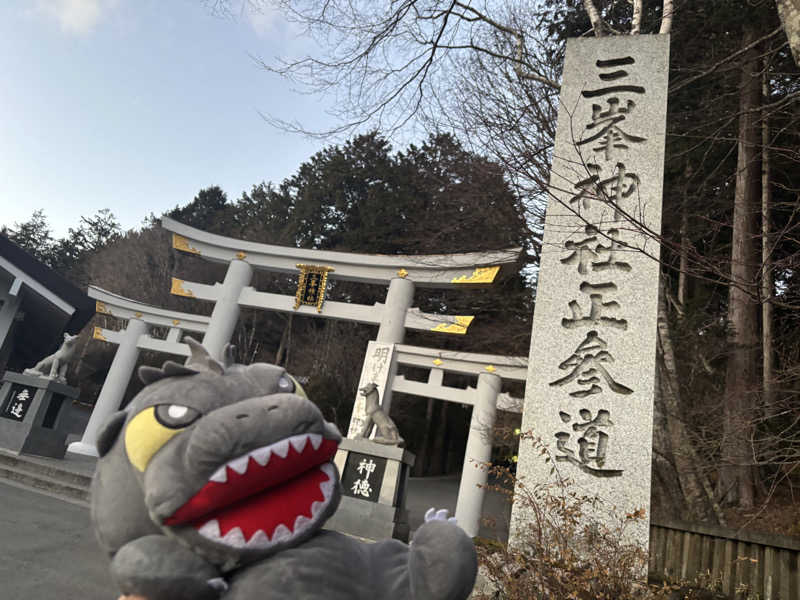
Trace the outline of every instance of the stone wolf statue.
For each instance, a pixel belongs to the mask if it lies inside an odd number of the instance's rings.
[[[47,378],[62,382],[66,382],[66,376],[69,364],[73,357],[77,347],[78,334],[72,335],[65,333],[63,338],[64,340],[62,344],[56,352],[42,359],[33,367],[24,370],[24,374]]]
[[[392,445],[403,446],[404,442],[395,424],[392,420],[383,410],[380,404],[379,392],[375,383],[369,383],[358,391],[365,397],[365,402],[366,420],[363,428],[358,437],[368,439],[374,425],[377,427],[377,433],[375,438],[370,441],[386,445]]]

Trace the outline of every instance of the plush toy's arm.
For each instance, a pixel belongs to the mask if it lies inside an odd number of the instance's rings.
[[[199,556],[173,539],[160,535],[149,535],[132,541],[125,545],[115,554],[111,564],[111,575],[123,595],[142,596],[150,600],[216,600],[227,587],[216,568]]]
[[[477,572],[477,555],[471,538],[456,524],[454,519],[448,519],[446,510],[435,511],[431,508],[425,515],[426,522],[416,531],[409,548],[409,578],[413,600],[464,600],[469,596],[473,588]]]

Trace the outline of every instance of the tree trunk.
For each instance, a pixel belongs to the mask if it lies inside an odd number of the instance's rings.
[[[681,498],[672,498],[665,504],[676,506],[680,503],[687,515],[678,515],[682,517],[689,516],[702,521],[715,520],[720,524],[725,525],[724,515],[713,500],[713,490],[704,471],[704,466],[690,438],[682,416],[679,382],[667,311],[665,284],[661,282],[660,286],[657,327],[658,353],[657,376],[658,389],[656,395],[654,425],[665,430],[654,435],[654,466],[658,480],[665,485],[665,491],[675,493],[674,478],[679,480]]]
[[[651,514],[674,518],[683,518],[687,504],[684,500],[679,477],[672,458],[674,452],[668,435],[667,416],[663,399],[661,377],[662,368],[660,355],[659,357],[656,372],[653,427],[653,454],[651,504]]]
[[[443,454],[446,458],[447,450],[445,442],[447,427],[447,405],[450,403],[443,401],[438,401],[440,406],[437,412],[437,416],[435,425],[433,429],[434,433],[433,440],[431,446],[428,475],[436,476],[443,474]]]
[[[800,0],[777,0],[778,11],[785,30],[790,47],[796,62],[800,65]]]
[[[631,35],[639,35],[641,27],[642,9],[642,0],[632,0],[633,8],[632,14]]]
[[[605,35],[605,32],[603,22],[599,12],[594,4],[593,0],[583,0],[583,4],[591,23],[595,36],[600,37]]]
[[[762,179],[761,202],[761,246],[762,268],[761,292],[762,312],[762,345],[763,359],[762,368],[763,390],[762,404],[768,417],[775,414],[773,375],[774,370],[773,329],[772,317],[773,273],[771,262],[770,225],[771,196],[770,177],[770,160],[769,153],[770,137],[768,115],[762,114]],[[762,93],[764,98],[769,98],[769,84],[766,75],[766,60],[762,84]]]
[[[688,229],[688,213],[685,200],[681,209],[680,242],[680,248],[679,267],[678,282],[677,301],[682,310],[685,310],[687,292],[688,260],[688,250],[689,246]]]
[[[422,476],[428,476],[435,475],[436,453],[437,452],[438,438],[440,415],[438,408],[439,400],[434,400],[431,417],[428,423],[429,439]]]
[[[441,418],[442,430],[441,434],[442,442],[440,460],[440,473],[443,475],[447,475],[448,458],[450,454],[451,438],[451,426],[449,418],[449,411],[450,403],[445,401],[441,403]]]
[[[293,322],[293,313],[289,313],[286,324],[284,328],[276,355],[275,364],[285,366],[288,362],[288,355],[291,342],[291,334]]]
[[[723,412],[723,435],[721,445],[721,465],[717,493],[722,502],[748,508],[753,506],[755,482],[752,453],[750,441],[753,429],[753,396],[758,387],[759,364],[758,353],[759,348],[758,305],[754,299],[760,264],[757,258],[755,241],[760,210],[760,151],[761,134],[758,124],[758,110],[761,98],[761,84],[759,74],[758,48],[753,48],[742,54],[737,169],[734,201],[728,319],[730,329]],[[743,44],[747,46],[755,40],[755,34],[749,28],[745,33]]]
[[[670,34],[674,13],[674,9],[673,0],[663,0],[662,9],[662,22],[660,27],[659,34]]]
[[[415,477],[421,477],[425,475],[425,467],[428,462],[428,456],[430,452],[431,442],[431,431],[435,399],[428,398],[426,407],[425,428],[422,441],[419,452],[416,459],[413,472]]]

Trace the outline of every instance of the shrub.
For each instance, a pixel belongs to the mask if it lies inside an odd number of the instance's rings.
[[[512,545],[488,540],[476,540],[483,573],[493,591],[476,593],[472,598],[514,600],[574,599],[579,600],[636,600],[656,597],[646,583],[648,556],[640,546],[626,543],[624,533],[629,524],[645,517],[643,510],[602,521],[597,515],[603,507],[598,498],[576,493],[574,482],[560,476],[554,468],[554,481],[547,483],[531,483],[518,478],[506,467],[490,467],[491,480],[496,482],[491,488],[516,499],[516,510],[523,510],[528,516],[527,522],[516,529]],[[551,460],[547,448],[537,439],[523,434],[523,441],[533,443],[540,449],[543,460]]]

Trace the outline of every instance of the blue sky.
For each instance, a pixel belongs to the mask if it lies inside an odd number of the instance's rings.
[[[215,16],[201,0],[19,0],[0,3],[0,225],[27,220],[35,209],[43,208],[57,237],[78,224],[80,217],[109,207],[125,229],[135,227],[152,212],[157,214],[191,200],[201,188],[219,184],[232,200],[261,181],[280,182],[326,143],[275,130],[263,120],[258,111],[321,128],[331,124],[321,99],[293,93],[286,82],[256,66],[251,54],[270,62],[276,56],[297,57],[312,50],[299,31],[274,12],[245,12],[234,19]]]

